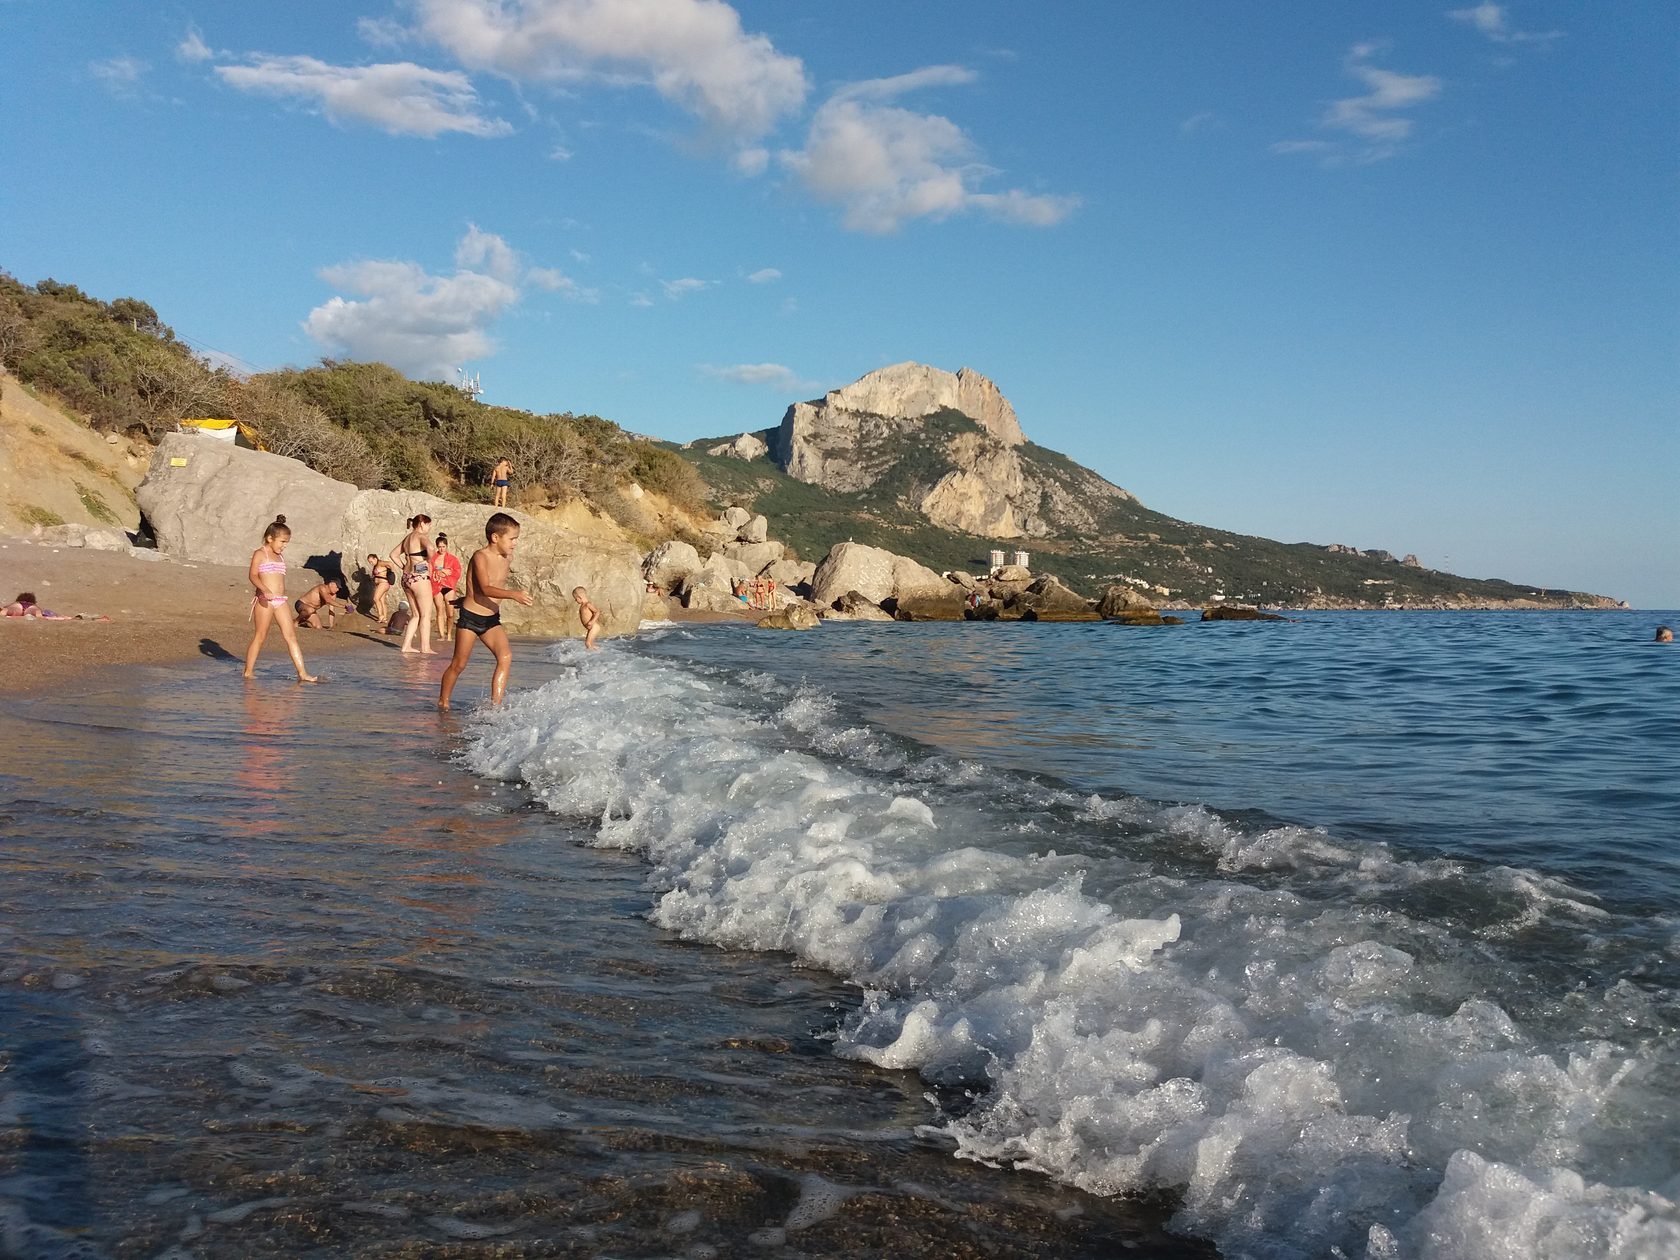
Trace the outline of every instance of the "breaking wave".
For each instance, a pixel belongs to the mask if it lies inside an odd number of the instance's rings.
[[[1093,796],[916,747],[846,715],[829,696],[773,679],[652,660],[618,648],[587,656],[563,645],[564,676],[473,720],[464,756],[478,773],[524,784],[548,811],[594,825],[595,844],[637,852],[651,865],[652,921],[685,937],[739,949],[785,952],[858,983],[864,999],[836,1034],[837,1055],[919,1073],[930,1084],[934,1126],[966,1157],[1038,1172],[1100,1194],[1171,1194],[1176,1228],[1211,1239],[1232,1256],[1563,1260],[1680,1255],[1680,990],[1677,922],[1626,917],[1570,885],[1521,868],[1402,858],[1387,848],[1296,826],[1252,826],[1199,807]]]

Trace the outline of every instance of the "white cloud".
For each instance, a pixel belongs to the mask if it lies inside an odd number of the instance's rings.
[[[406,134],[432,138],[449,131],[484,137],[508,134],[512,129],[506,122],[485,115],[469,78],[460,72],[434,70],[407,62],[359,66],[335,66],[307,56],[270,56],[258,54],[241,65],[217,65],[214,72],[227,84],[240,90],[314,102],[330,120],[340,123],[355,121],[370,123],[392,134]]]
[[[713,378],[749,385],[766,385],[785,390],[797,389],[804,390],[816,388],[816,384],[801,378],[798,373],[783,365],[772,363],[758,363],[727,366],[700,365],[701,372]]]
[[[127,97],[135,95],[143,78],[150,70],[150,63],[128,56],[122,56],[89,63],[88,70],[112,94],[121,97]]]
[[[1370,60],[1384,49],[1377,43],[1355,44],[1344,61],[1343,71],[1366,86],[1365,94],[1333,100],[1318,119],[1320,129],[1347,133],[1356,143],[1317,140],[1286,140],[1271,145],[1270,151],[1277,154],[1320,154],[1329,165],[1351,161],[1374,162],[1394,155],[1401,143],[1412,136],[1416,120],[1404,112],[1436,98],[1442,90],[1442,80],[1432,75],[1405,75],[1373,65]]]
[[[667,297],[672,300],[679,300],[688,294],[702,290],[709,286],[710,282],[692,277],[686,277],[673,280],[660,282]]]
[[[770,158],[769,150],[759,146],[741,148],[731,157],[731,164],[737,173],[750,178],[762,175],[768,166]]]
[[[488,331],[493,322],[520,300],[526,286],[557,293],[577,302],[596,302],[600,297],[555,269],[532,267],[501,237],[470,224],[454,251],[455,271],[449,275],[433,274],[413,261],[378,260],[344,264],[323,269],[320,278],[351,296],[335,296],[310,312],[301,326],[328,353],[356,359],[382,361],[409,374],[426,378],[447,378],[460,364],[485,357],[496,349]]]
[[[745,277],[748,283],[757,285],[770,283],[781,279],[783,273],[775,268],[766,267],[753,272]]]
[[[801,60],[778,51],[765,35],[744,32],[737,10],[719,0],[409,0],[421,35],[447,50],[469,69],[491,71],[521,80],[572,81],[589,77],[645,85],[700,119],[716,134],[744,141],[764,135],[784,116],[801,108],[808,88]]]
[[[1031,194],[1019,189],[998,193],[980,193],[974,186],[995,172],[980,162],[977,148],[965,133],[946,117],[917,113],[887,103],[901,93],[918,88],[966,84],[975,80],[974,72],[957,66],[932,66],[898,76],[849,85],[834,94],[814,115],[803,150],[781,152],[780,159],[820,202],[841,206],[846,228],[881,233],[895,231],[907,221],[921,217],[941,219],[974,209],[1006,222],[1043,226],[1060,222],[1078,206],[1076,198]]]
[[[1449,18],[1470,26],[1493,42],[1502,44],[1551,42],[1562,37],[1563,31],[1531,32],[1518,31],[1511,27],[1505,6],[1489,2],[1485,2],[1470,8],[1448,11]]]
[[[563,162],[568,161],[574,156],[574,151],[562,145],[557,144],[550,150],[549,157],[551,160]]]
[[[175,49],[175,55],[178,60],[190,63],[198,63],[212,59],[215,54],[204,41],[201,34],[195,27],[189,26],[187,32]]]
[[[1219,122],[1218,116],[1214,111],[1204,110],[1190,116],[1183,120],[1179,125],[1179,130],[1181,134],[1189,135],[1213,127]]]
[[[600,297],[599,290],[582,286],[574,279],[555,269],[547,268],[533,268],[527,274],[528,281],[535,286],[549,292],[558,292],[569,300],[589,304],[599,303]]]
[[[652,299],[644,293],[637,293],[632,295],[629,301],[629,305],[635,308],[648,308],[655,305]]]

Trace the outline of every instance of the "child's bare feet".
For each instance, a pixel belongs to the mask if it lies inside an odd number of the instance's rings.
[[[307,675],[299,675],[298,680],[301,683],[315,684],[320,681],[319,676]]]

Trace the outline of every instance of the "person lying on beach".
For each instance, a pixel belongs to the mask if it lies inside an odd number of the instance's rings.
[[[339,589],[337,580],[327,580],[318,584],[295,602],[295,609],[298,626],[313,629],[334,628],[339,602],[338,593]],[[351,612],[351,605],[344,600],[344,612]]]
[[[600,626],[600,614],[598,609],[589,599],[586,588],[580,586],[573,589],[572,596],[578,606],[580,621],[585,633],[585,646],[587,650],[598,650],[597,642]]]
[[[54,621],[85,620],[110,621],[110,617],[102,615],[74,614],[60,614],[40,607],[32,591],[19,592],[16,599],[2,610],[4,617]]]
[[[255,591],[251,607],[253,633],[245,658],[243,677],[252,678],[259,653],[271,627],[277,623],[300,682],[315,683],[320,680],[307,672],[298,643],[292,610],[286,597],[284,552],[292,534],[283,515],[278,515],[264,532],[262,545],[252,555],[247,575]]]
[[[499,601],[509,599],[527,608],[533,602],[530,594],[507,588],[512,554],[520,533],[520,524],[508,514],[497,512],[486,521],[486,546],[475,551],[467,566],[455,633],[454,654],[441,679],[438,709],[449,710],[452,691],[480,638],[496,658],[491,687],[491,701],[498,706],[502,702],[511,670],[511,651],[505,631],[500,624]]]

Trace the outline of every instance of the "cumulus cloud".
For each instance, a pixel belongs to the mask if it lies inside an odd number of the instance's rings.
[[[786,366],[774,363],[758,363],[726,366],[700,365],[700,370],[707,376],[740,384],[755,385],[766,385],[785,390],[816,388],[815,383],[802,379],[798,373]]]
[[[495,350],[489,326],[520,299],[527,285],[582,301],[598,301],[598,295],[552,269],[527,266],[521,255],[499,236],[471,224],[455,248],[455,270],[450,274],[432,274],[417,262],[392,260],[361,261],[323,268],[320,278],[349,296],[336,295],[310,313],[301,326],[328,354],[384,362],[406,373],[423,378],[447,378],[460,364],[485,357]]]
[[[1501,44],[1546,43],[1562,38],[1563,31],[1529,32],[1516,30],[1510,24],[1508,13],[1504,6],[1489,2],[1485,2],[1470,8],[1449,11],[1448,15],[1451,19],[1470,26],[1493,42]]]
[[[1392,156],[1415,131],[1415,119],[1404,112],[1436,98],[1442,90],[1442,80],[1432,75],[1405,75],[1372,64],[1372,58],[1383,50],[1377,43],[1356,44],[1344,60],[1343,71],[1366,87],[1365,93],[1332,101],[1317,121],[1321,129],[1344,133],[1353,138],[1353,144],[1313,140],[1286,140],[1271,145],[1271,152],[1282,154],[1315,153],[1332,163],[1348,161],[1373,162]]]
[[[801,108],[808,88],[802,60],[778,51],[766,36],[744,31],[737,11],[721,0],[409,0],[420,35],[448,51],[465,66],[525,80],[573,81],[594,78],[645,85],[701,120],[716,134],[746,142],[768,133],[782,117]]]
[[[509,124],[485,114],[469,78],[460,72],[434,70],[407,62],[357,66],[331,65],[309,56],[270,56],[258,54],[242,64],[215,66],[216,75],[238,90],[307,101],[336,123],[365,122],[391,133],[433,138],[448,131],[489,138],[511,132]]]
[[[150,69],[149,63],[129,56],[122,56],[89,63],[88,70],[109,92],[121,98],[135,95],[143,79]]]
[[[1042,226],[1059,223],[1078,206],[1076,198],[1033,194],[1017,189],[999,193],[980,192],[975,186],[995,172],[980,161],[978,149],[960,127],[943,116],[913,112],[890,103],[903,93],[920,88],[967,84],[976,77],[973,71],[957,66],[930,66],[899,76],[852,84],[838,91],[815,112],[803,150],[781,152],[780,159],[819,201],[841,207],[846,228],[885,234],[918,217],[941,219],[973,209],[1006,222]]]
[[[692,277],[685,277],[674,280],[661,281],[661,285],[667,297],[672,300],[678,300],[690,293],[697,292],[709,286],[710,282]]]
[[[783,273],[775,268],[767,267],[755,271],[746,277],[748,283],[757,285],[771,283],[781,279]]]

